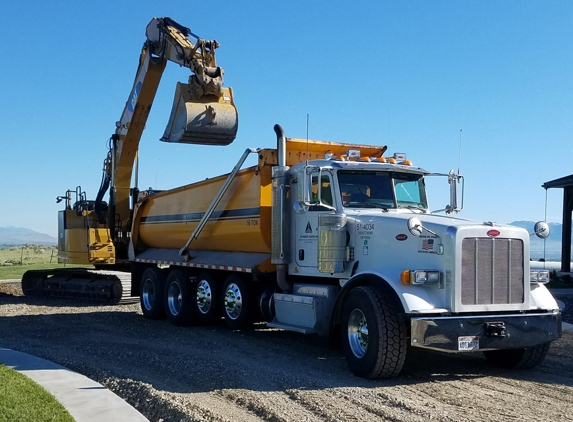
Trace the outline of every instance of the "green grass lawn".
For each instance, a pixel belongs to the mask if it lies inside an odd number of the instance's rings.
[[[20,246],[16,246],[0,249],[0,266],[6,263],[10,263],[14,265],[26,265],[44,263],[57,263],[57,247],[52,245],[24,245]]]
[[[15,279],[21,279],[23,274],[28,270],[76,267],[87,267],[84,265],[57,264],[57,248],[54,246],[28,245],[0,249],[0,280]]]
[[[43,264],[38,264],[23,265],[5,266],[0,266],[0,280],[21,279],[24,273],[29,270],[43,269],[62,268],[82,267],[83,268],[93,268],[93,267],[84,265],[54,264]]]
[[[0,422],[10,422],[17,421],[38,422],[42,421],[59,422],[72,422],[75,420],[60,403],[48,392],[29,378],[12,369],[0,364]]]

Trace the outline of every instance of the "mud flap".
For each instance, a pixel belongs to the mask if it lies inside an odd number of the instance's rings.
[[[207,95],[198,99],[193,96],[188,84],[178,83],[171,113],[165,132],[161,140],[165,142],[198,144],[207,145],[229,145],[235,139],[238,127],[238,115],[233,100],[232,88],[222,88],[222,94],[220,99],[213,95]]]

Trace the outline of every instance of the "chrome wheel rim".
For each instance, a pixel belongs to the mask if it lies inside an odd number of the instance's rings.
[[[142,296],[142,301],[144,306],[146,310],[152,310],[155,303],[156,297],[155,286],[151,279],[146,279],[143,281]]]
[[[240,315],[243,303],[242,301],[243,299],[242,294],[239,287],[234,283],[232,283],[227,286],[225,294],[225,308],[227,316],[232,320],[236,320]]]
[[[351,313],[348,322],[348,338],[351,351],[358,358],[362,358],[366,353],[368,345],[368,328],[366,319],[362,311],[358,309],[354,309]]]
[[[178,281],[174,281],[170,283],[167,294],[167,301],[168,307],[170,314],[175,316],[179,314],[181,310],[182,304],[182,293],[181,288]]]
[[[213,299],[211,285],[207,280],[201,280],[197,287],[197,304],[199,311],[203,314],[207,314],[211,308]]]

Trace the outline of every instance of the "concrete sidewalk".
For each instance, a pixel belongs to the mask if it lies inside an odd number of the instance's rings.
[[[144,422],[148,420],[135,409],[118,396],[100,384],[84,376],[52,362],[23,353],[0,347],[0,363],[16,370],[29,377],[48,391],[63,405],[77,422],[101,422],[122,421]]]

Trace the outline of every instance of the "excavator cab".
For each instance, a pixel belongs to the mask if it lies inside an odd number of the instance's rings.
[[[223,146],[231,144],[236,136],[238,128],[238,115],[234,104],[232,88],[221,88],[220,96],[212,95],[198,95],[194,84],[177,83],[173,106],[168,123],[161,141],[167,142]]]

